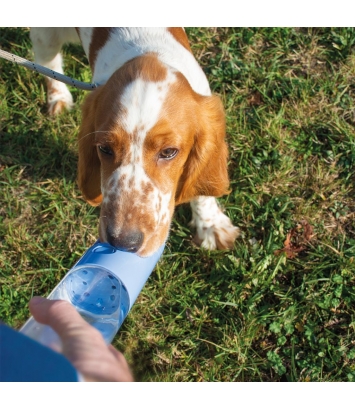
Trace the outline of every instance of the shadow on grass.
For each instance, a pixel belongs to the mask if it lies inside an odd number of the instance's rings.
[[[75,181],[77,172],[77,154],[69,141],[64,138],[56,138],[50,135],[50,130],[44,128],[37,131],[30,131],[23,133],[19,133],[12,129],[9,123],[0,134],[2,149],[0,156],[0,160],[1,164],[7,166],[18,165],[24,169],[22,175],[26,178],[36,181],[50,179],[63,178],[68,181]]]

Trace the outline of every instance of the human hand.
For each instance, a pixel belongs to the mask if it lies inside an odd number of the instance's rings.
[[[30,300],[29,307],[34,319],[40,323],[48,325],[58,334],[61,339],[62,345],[62,353],[83,376],[86,381],[107,381],[111,382],[116,381],[129,382],[134,380],[126,360],[122,353],[118,351],[111,345],[106,344],[100,332],[86,322],[75,309],[68,302],[61,300],[50,300],[39,297],[35,297]]]

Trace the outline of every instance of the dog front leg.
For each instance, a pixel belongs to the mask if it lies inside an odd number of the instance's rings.
[[[62,45],[66,42],[78,41],[78,37],[74,28],[44,28],[31,28],[30,35],[35,56],[35,62],[51,69],[52,70],[63,74],[61,50]],[[70,109],[73,104],[72,96],[65,84],[53,79],[46,77],[48,111],[50,115],[55,115],[60,113],[65,109]]]
[[[193,199],[190,203],[192,210],[192,218],[190,225],[196,228],[196,234],[194,238],[194,242],[202,247],[212,250],[215,249],[233,249],[235,240],[240,234],[239,228],[234,226],[233,225],[229,217],[224,214],[220,208],[215,197],[200,196]]]

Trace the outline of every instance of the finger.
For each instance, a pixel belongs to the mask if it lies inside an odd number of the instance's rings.
[[[131,370],[126,359],[122,353],[114,348],[111,344],[108,347],[110,351],[111,354],[113,355],[118,366],[119,374],[118,379],[122,382],[133,382],[134,380]]]
[[[108,345],[108,348],[118,362],[125,363],[127,363],[125,358],[123,354],[119,351],[115,349],[112,345]]]
[[[35,297],[30,300],[29,306],[32,316],[39,322],[48,325],[54,329],[61,337],[65,337],[67,334],[72,332],[76,327],[87,326],[87,324],[74,307],[67,302],[62,300],[50,300],[39,297]]]

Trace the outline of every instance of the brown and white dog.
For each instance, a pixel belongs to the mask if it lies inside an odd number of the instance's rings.
[[[85,100],[78,142],[79,150],[78,182],[85,199],[94,206],[101,205],[99,232],[100,239],[121,249],[136,253],[141,256],[148,256],[158,249],[167,238],[175,206],[190,201],[193,215],[191,223],[197,230],[195,242],[208,249],[221,249],[232,248],[239,231],[219,208],[215,198],[228,193],[227,148],[225,141],[225,117],[220,98],[212,95],[205,75],[192,54],[185,31],[181,28],[32,28],[31,33],[36,62],[63,74],[61,52],[62,43],[80,40],[88,58],[93,75],[93,82],[100,84]],[[72,97],[65,84],[47,78],[48,108],[52,115],[72,106]]]

